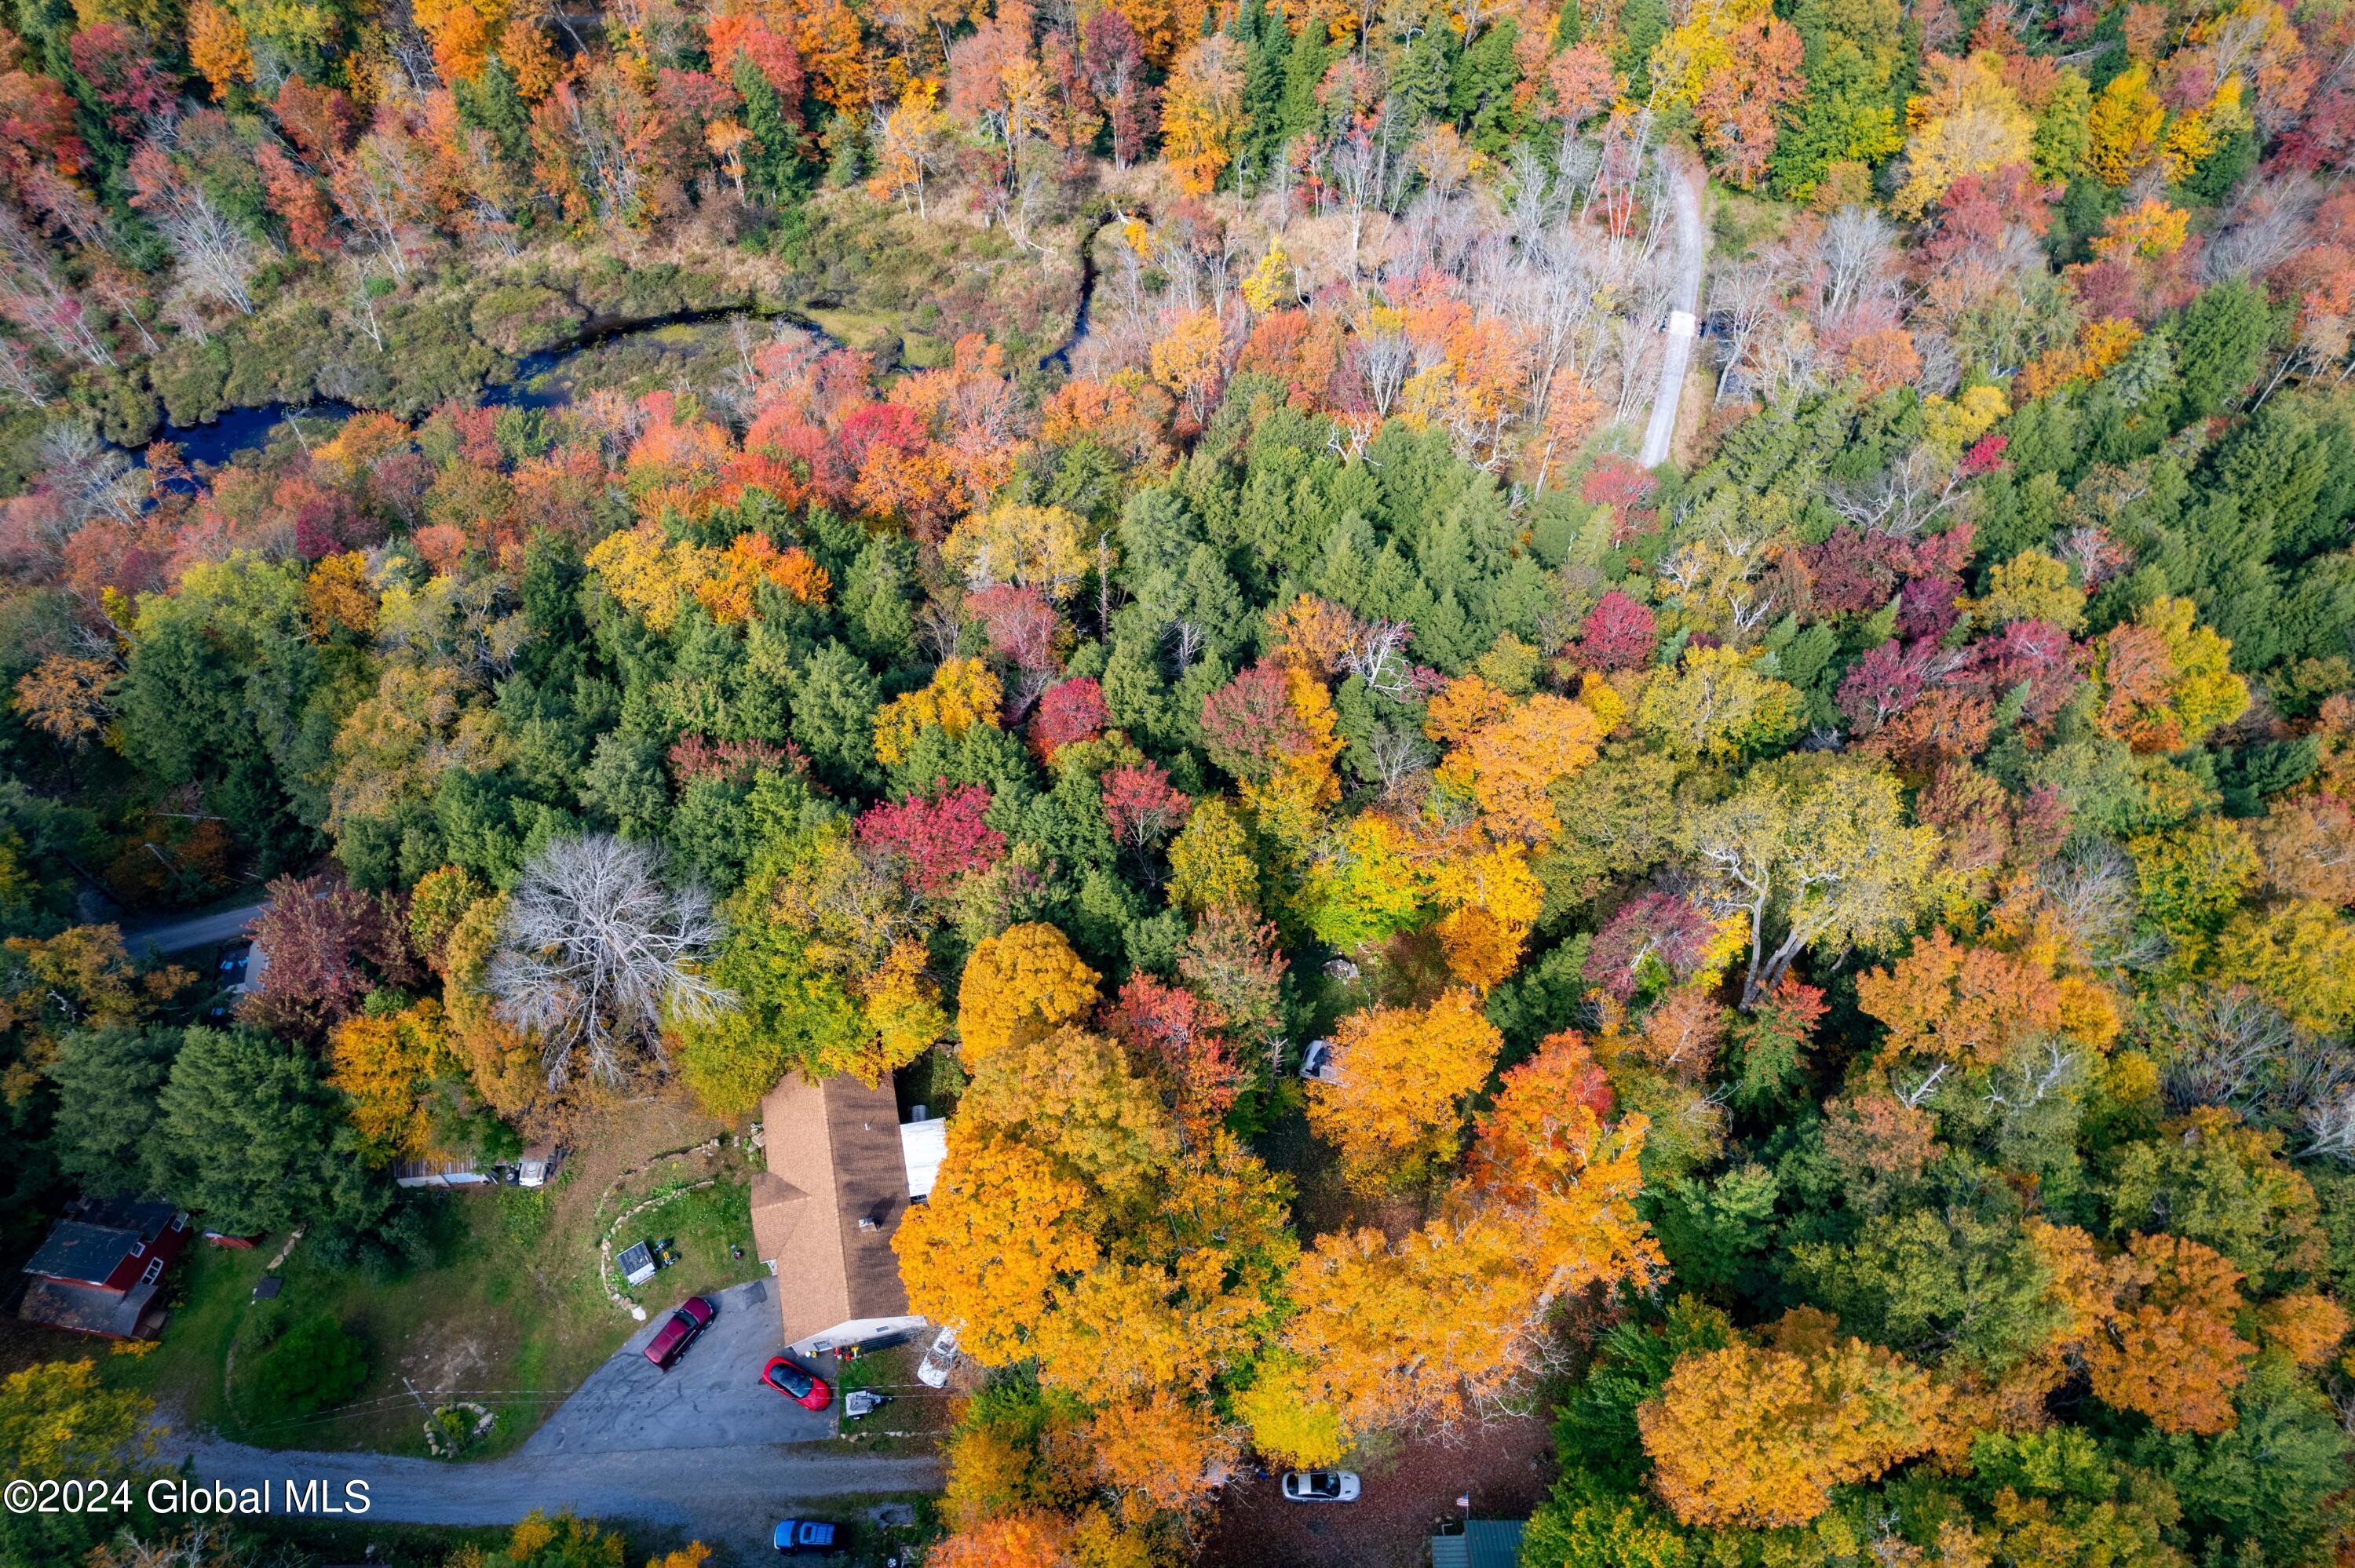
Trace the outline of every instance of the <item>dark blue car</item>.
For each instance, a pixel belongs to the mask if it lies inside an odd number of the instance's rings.
[[[773,1535],[773,1545],[778,1553],[790,1555],[805,1552],[819,1553],[829,1552],[836,1549],[837,1526],[830,1521],[786,1519],[777,1523]]]

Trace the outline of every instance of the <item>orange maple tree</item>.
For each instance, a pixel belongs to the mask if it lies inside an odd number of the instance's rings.
[[[1455,988],[1423,1008],[1371,1008],[1345,1017],[1336,1033],[1332,1054],[1334,1082],[1315,1081],[1309,1086],[1308,1118],[1311,1129],[1338,1150],[1344,1169],[1360,1184],[1378,1186],[1418,1181],[1453,1158],[1465,1100],[1486,1078],[1502,1044],[1501,1034],[1485,1019],[1474,992]]]
[[[986,1362],[1022,1360],[1046,1315],[1059,1275],[1091,1268],[1101,1254],[1087,1227],[1088,1191],[1080,1181],[1059,1176],[1048,1158],[1028,1148],[974,1130],[960,1118],[953,1122],[937,1186],[926,1203],[911,1210],[893,1240],[912,1310],[935,1321],[964,1324],[964,1348]]]
[[[2231,1428],[2237,1419],[2231,1395],[2244,1379],[2256,1349],[2234,1331],[2234,1318],[2243,1306],[2240,1272],[2217,1252],[2197,1242],[2169,1234],[2136,1235],[2127,1245],[2130,1268],[2106,1332],[2090,1337],[2083,1355],[2095,1396],[2108,1405],[2146,1414],[2160,1431],[2212,1435]]]
[[[1695,1525],[1768,1528],[1806,1524],[1829,1509],[1831,1487],[1870,1479],[1936,1446],[1951,1395],[1924,1372],[1890,1351],[1852,1339],[1836,1340],[1828,1315],[1799,1308],[1771,1330],[1767,1343],[1745,1343],[1682,1357],[1658,1395],[1638,1409],[1638,1424],[1645,1449],[1654,1463],[1654,1488],[1683,1523]]]

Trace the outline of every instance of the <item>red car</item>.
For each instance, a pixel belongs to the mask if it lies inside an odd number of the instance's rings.
[[[717,1316],[717,1306],[708,1298],[698,1296],[685,1300],[644,1350],[645,1356],[659,1369],[667,1371],[684,1351]]]
[[[762,1381],[777,1392],[812,1411],[823,1411],[830,1404],[832,1390],[826,1381],[787,1356],[778,1355],[768,1361],[762,1374]]]

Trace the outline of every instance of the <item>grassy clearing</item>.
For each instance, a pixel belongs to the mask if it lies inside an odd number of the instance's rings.
[[[530,1192],[506,1188],[432,1195],[440,1212],[440,1259],[388,1283],[316,1266],[299,1245],[284,1266],[280,1316],[329,1318],[366,1341],[373,1357],[369,1379],[349,1404],[299,1418],[264,1408],[242,1369],[258,1363],[267,1310],[250,1301],[270,1253],[194,1248],[175,1275],[178,1300],[161,1342],[144,1354],[107,1358],[110,1381],[147,1393],[193,1422],[258,1446],[426,1454],[424,1422],[432,1405],[467,1399],[494,1410],[497,1423],[469,1457],[509,1452],[639,1325],[599,1287],[599,1243],[613,1216],[642,1199],[670,1194],[622,1227],[616,1244],[670,1237],[681,1260],[634,1295],[653,1312],[689,1294],[710,1292],[755,1277],[745,1192],[753,1158],[730,1144],[716,1154],[665,1160],[613,1186],[617,1175],[659,1149],[701,1139],[715,1128],[673,1106],[623,1107],[547,1189]],[[712,1185],[677,1190],[710,1176]]]
[[[891,313],[837,307],[813,307],[805,313],[823,329],[852,348],[879,354],[886,346],[896,346],[900,327],[899,318]]]
[[[952,1429],[954,1399],[949,1393],[927,1388],[914,1375],[932,1336],[932,1330],[922,1330],[915,1340],[868,1353],[838,1365],[837,1399],[855,1390],[870,1389],[890,1395],[893,1402],[854,1422],[846,1417],[839,1425],[839,1435],[822,1445],[830,1451],[874,1456],[934,1453]]]

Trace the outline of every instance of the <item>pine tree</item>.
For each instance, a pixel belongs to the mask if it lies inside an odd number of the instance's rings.
[[[493,52],[474,79],[455,83],[453,91],[462,123],[485,131],[496,143],[504,162],[519,174],[530,168],[529,111],[521,99],[513,76],[498,55]]]
[[[1627,78],[1626,98],[1640,104],[1649,97],[1652,88],[1648,69],[1652,51],[1668,31],[1669,17],[1663,0],[1629,0],[1620,15],[1617,43],[1614,54],[1614,67]]]
[[[1400,124],[1408,131],[1446,111],[1455,69],[1455,33],[1443,20],[1418,32],[1395,56],[1390,90],[1401,109]]]
[[[1449,113],[1466,127],[1466,139],[1473,147],[1490,155],[1501,154],[1516,136],[1520,117],[1514,111],[1513,92],[1520,73],[1516,53],[1518,24],[1508,18],[1492,26],[1456,58],[1449,100]]]
[[[1266,11],[1265,0],[1252,0],[1252,5],[1238,16],[1252,17],[1243,99],[1250,122],[1241,159],[1252,179],[1263,179],[1283,155],[1286,133],[1284,120],[1290,58],[1295,50],[1292,36],[1281,18]]]
[[[1279,119],[1281,141],[1285,144],[1318,123],[1321,109],[1316,94],[1335,54],[1327,26],[1312,20],[1290,45],[1284,77]]]
[[[775,201],[794,196],[801,188],[803,169],[799,153],[802,137],[786,118],[784,107],[773,85],[747,55],[738,55],[730,79],[743,101],[743,124],[752,133],[753,146],[745,160],[748,182]]]

